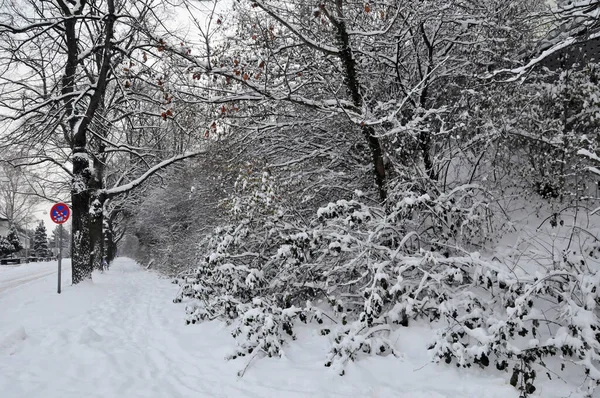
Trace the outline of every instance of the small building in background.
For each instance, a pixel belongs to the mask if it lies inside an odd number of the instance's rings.
[[[0,236],[5,236],[8,234],[10,226],[9,224],[9,220],[5,218],[0,216]]]

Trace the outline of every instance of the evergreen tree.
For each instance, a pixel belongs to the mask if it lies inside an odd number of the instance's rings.
[[[0,256],[3,257],[8,255],[14,252],[14,247],[9,241],[6,237],[0,236]]]
[[[28,242],[29,240],[30,255],[33,255],[33,251],[35,239],[35,230],[27,230]]]
[[[63,225],[62,238],[62,242],[63,256],[67,255],[70,251],[70,247],[71,237],[70,229]],[[59,248],[59,226],[57,226],[51,231],[50,242],[50,247],[55,248]]]
[[[39,257],[43,257],[47,256],[49,252],[48,247],[48,242],[46,229],[44,224],[41,221],[35,231],[33,250],[35,254]]]
[[[6,238],[12,245],[14,249],[12,253],[15,253],[21,251],[24,247],[21,243],[18,232],[14,224],[10,226],[10,228],[9,232]]]

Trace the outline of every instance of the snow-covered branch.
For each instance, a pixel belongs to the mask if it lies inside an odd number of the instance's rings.
[[[182,160],[198,156],[206,153],[206,151],[198,151],[196,152],[186,153],[172,157],[161,162],[152,167],[139,177],[132,181],[126,184],[108,189],[103,190],[103,194],[109,198],[126,193],[139,186],[159,171]]]

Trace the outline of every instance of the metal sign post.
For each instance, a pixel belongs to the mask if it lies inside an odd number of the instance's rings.
[[[58,286],[57,291],[59,295],[61,292],[61,270],[62,250],[62,224],[58,225],[59,232],[59,236],[58,261]]]
[[[66,204],[62,203],[57,203],[51,208],[50,212],[50,216],[53,222],[58,224],[59,234],[58,262],[58,286],[57,291],[59,295],[61,292],[61,271],[62,249],[62,224],[68,220],[70,216],[70,209]]]

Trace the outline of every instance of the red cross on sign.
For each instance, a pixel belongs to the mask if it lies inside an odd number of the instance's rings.
[[[62,203],[57,203],[51,208],[50,212],[50,216],[53,222],[57,224],[63,224],[69,219],[70,215],[70,208],[66,204]]]

